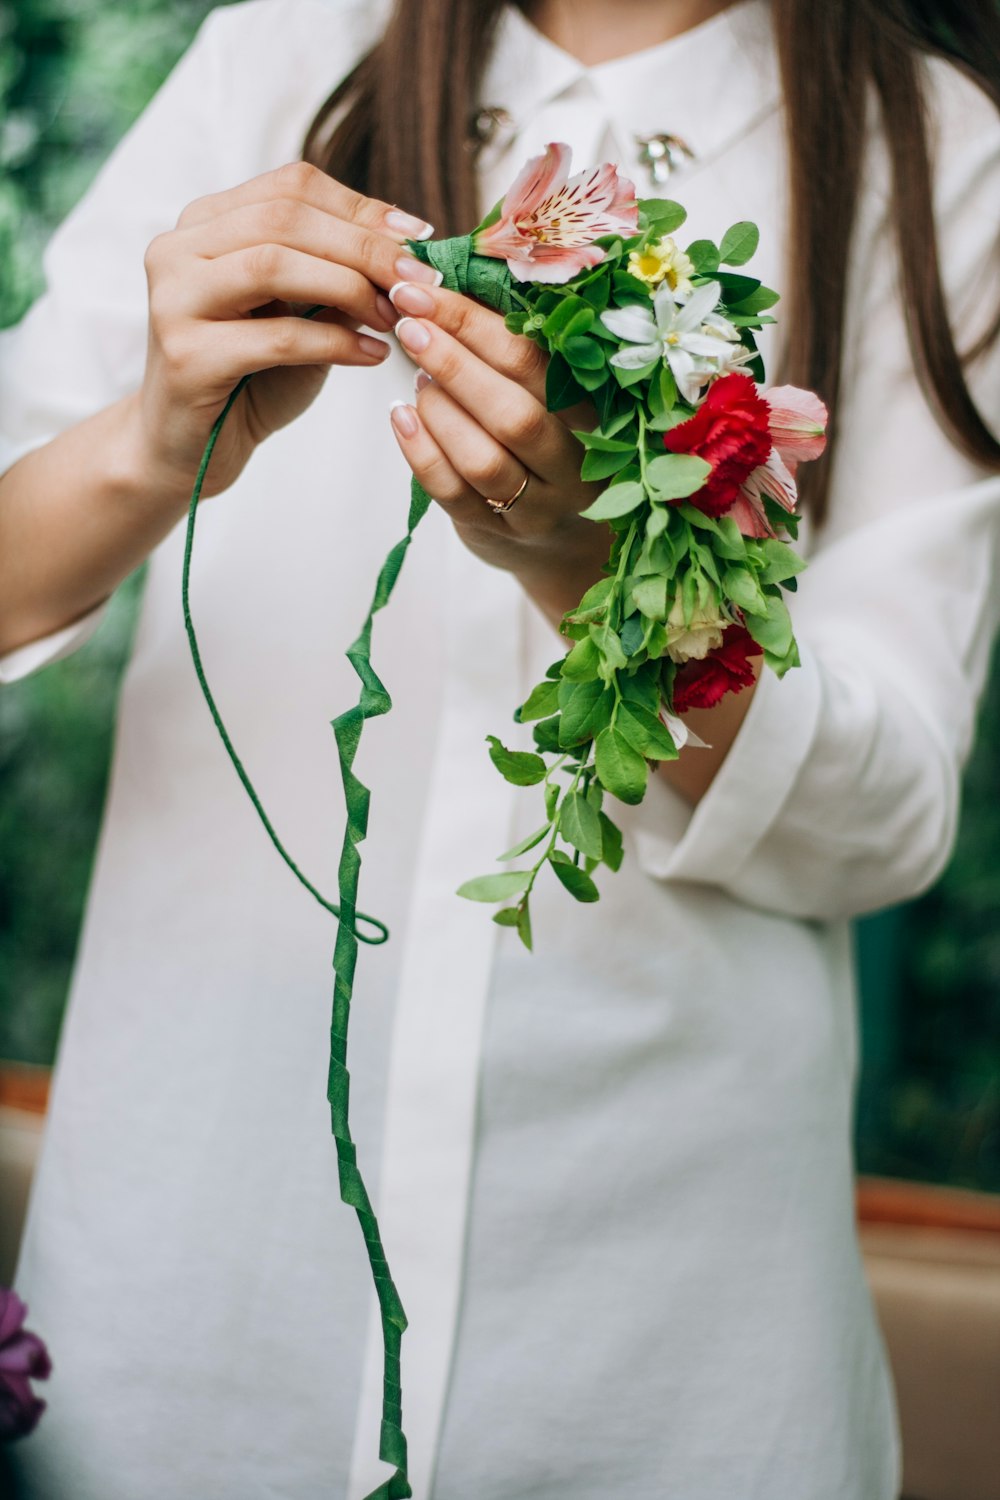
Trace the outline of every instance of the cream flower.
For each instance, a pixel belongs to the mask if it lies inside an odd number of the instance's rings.
[[[684,301],[692,291],[691,275],[695,272],[693,264],[685,252],[679,249],[672,237],[664,236],[658,242],[648,245],[643,251],[631,251],[628,260],[628,273],[652,289],[666,281],[676,301]]]
[[[730,622],[724,619],[716,606],[707,609],[697,605],[693,609],[690,621],[685,623],[683,603],[679,593],[673,603],[666,621],[667,652],[671,660],[679,664],[691,660],[702,660],[713,650],[722,644],[724,627]]]

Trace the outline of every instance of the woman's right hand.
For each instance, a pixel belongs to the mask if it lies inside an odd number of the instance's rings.
[[[145,376],[129,411],[134,469],[156,494],[177,503],[189,494],[208,435],[234,385],[246,374],[255,373],[219,435],[202,492],[207,495],[225,490],[242,470],[255,446],[306,408],[316,396],[331,364],[377,366],[390,352],[386,342],[356,330],[359,325],[385,333],[398,318],[384,292],[399,280],[435,280],[437,274],[404,251],[404,240],[429,236],[431,226],[391,206],[356,193],[310,165],[295,161],[224,192],[195,200],[182,212],[175,229],[156,236],[144,257],[149,289],[149,333]],[[319,302],[325,310],[308,320],[294,313]]]

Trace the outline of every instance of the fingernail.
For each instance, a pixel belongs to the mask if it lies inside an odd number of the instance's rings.
[[[430,341],[430,334],[425,325],[408,317],[403,317],[396,325],[395,332],[398,339],[407,350],[412,353],[418,353],[426,349]]]
[[[390,419],[397,432],[404,438],[413,438],[418,432],[418,423],[416,413],[412,407],[401,401],[394,401],[390,408]]]
[[[420,316],[431,316],[436,308],[433,299],[426,288],[405,281],[396,283],[390,290],[389,297],[391,304],[403,312]]]
[[[391,325],[395,324],[397,317],[396,311],[390,298],[381,293],[377,293],[375,299],[376,307],[379,313],[384,320]]]
[[[398,209],[392,209],[386,216],[385,220],[386,226],[393,231],[404,235],[408,238],[419,241],[427,240],[433,235],[434,230],[432,225],[421,219],[406,213]]]
[[[359,334],[358,339],[358,346],[361,352],[380,361],[385,359],[390,351],[390,346],[383,341],[365,334]]]
[[[424,388],[433,382],[432,378],[426,371],[418,370],[414,382],[415,391],[419,394]]]
[[[443,278],[442,273],[431,266],[410,256],[401,256],[395,263],[395,271],[399,281],[415,281],[437,286],[441,285]]]

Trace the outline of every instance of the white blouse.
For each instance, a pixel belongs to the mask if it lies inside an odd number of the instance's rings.
[[[350,1047],[354,1131],[409,1324],[403,1343],[404,1418],[417,1500],[752,1500],[894,1500],[900,1458],[891,1383],[860,1260],[853,1222],[851,1124],[857,1057],[849,917],[922,890],[944,865],[999,602],[1000,480],[980,473],[945,440],[916,388],[896,286],[883,151],[876,138],[864,179],[849,306],[848,368],[831,514],[793,604],[804,664],[781,683],[766,675],[714,785],[693,812],[657,777],[642,808],[621,810],[628,856],[595,907],[576,907],[554,880],[538,893],[534,956],[453,891],[540,818],[533,791],[514,793],[488,763],[485,734],[527,737],[509,719],[560,643],[509,577],[472,559],[435,507],[419,531],[391,606],[375,624],[374,657],[396,711],[369,726],[357,769],[375,792],[360,904],[389,921],[392,942],[360,953]],[[180,529],[155,551],[121,702],[111,786],[17,1283],[56,1363],[45,1420],[15,1451],[30,1500],[359,1499],[388,1473],[378,1459],[381,1335],[357,1221],[339,1199],[325,1089],[334,925],[280,865],[231,770],[199,694],[180,621]],[[357,696],[344,651],[364,616],[379,563],[404,526],[409,477],[387,427],[389,401],[409,394],[413,367],[399,351],[379,370],[334,370],[310,411],[262,445],[230,491],[203,506],[191,593],[207,670],[234,739],[284,839],[313,880],[333,896],[344,810],[329,719]],[[143,249],[191,201],[295,157],[311,114],[372,37],[370,7],[252,0],[212,13],[189,51],[47,248],[47,291],[18,327],[0,336],[0,467],[139,384],[147,335]],[[780,99],[765,0],[743,1],[693,31],[639,54],[587,70],[506,9],[480,102],[508,110],[512,124],[483,164],[484,207],[547,140],[571,142],[579,166],[611,155],[649,192],[635,136],[669,130],[696,158],[669,185],[688,207],[691,239],[752,217],[763,231],[755,272],[781,287],[785,180]],[[943,271],[962,343],[982,325],[996,290],[983,276],[1000,195],[1000,126],[991,105],[954,69],[931,63]],[[5,658],[8,681],[77,646],[98,620],[89,620]],[[987,417],[1000,421],[996,351],[973,372]]]

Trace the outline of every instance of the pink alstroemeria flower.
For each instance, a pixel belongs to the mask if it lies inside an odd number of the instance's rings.
[[[605,253],[592,242],[609,234],[635,234],[639,220],[634,184],[619,174],[611,162],[568,178],[572,154],[570,146],[551,142],[544,153],[528,161],[502,201],[499,220],[474,235],[473,248],[477,254],[506,261],[513,277],[520,281],[564,283],[583,270],[598,265]]]
[[[825,448],[828,414],[825,405],[814,393],[791,386],[783,386],[764,391],[763,396],[769,407],[769,429],[773,447],[765,463],[755,468],[740,487],[740,492],[729,512],[743,535],[756,538],[773,536],[774,532],[767,519],[763,498],[765,494],[789,512],[794,511],[797,501],[795,474],[798,463],[819,457]]]

